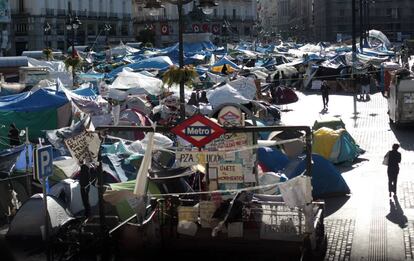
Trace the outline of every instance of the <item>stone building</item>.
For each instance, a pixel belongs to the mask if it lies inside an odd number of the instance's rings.
[[[193,1],[183,6],[184,33],[211,33],[213,42],[220,44],[242,40],[250,40],[254,37],[253,28],[257,19],[257,4],[256,0],[222,0],[217,2],[218,4],[211,15],[204,15],[197,6],[199,1]],[[151,30],[155,36],[155,44],[158,46],[164,46],[178,42],[178,15],[177,6],[166,2],[164,4],[165,8],[161,10],[159,14],[155,16],[150,16],[148,10],[144,8],[145,4],[145,0],[134,0],[134,22],[135,34],[138,35],[144,30]]]
[[[95,48],[101,48],[107,44],[119,44],[120,40],[126,42],[135,40],[135,36],[132,28],[132,0],[10,0],[11,12],[11,28],[10,33],[11,43],[11,47],[7,54],[12,55],[19,55],[25,50],[41,50],[46,46],[50,46],[55,49],[66,51],[72,40],[72,33],[66,29],[66,25],[70,12],[75,17],[77,16],[82,23],[76,31],[75,36],[75,45],[94,45]],[[45,30],[45,24],[50,24],[50,30]],[[105,25],[109,25],[111,30],[104,30]]]

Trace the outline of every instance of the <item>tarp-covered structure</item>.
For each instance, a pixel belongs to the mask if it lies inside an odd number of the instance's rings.
[[[352,162],[363,152],[356,143],[349,133],[344,129],[335,130],[323,127],[313,132],[313,141],[312,148],[313,152],[322,156],[326,159],[334,163]]]
[[[66,96],[62,93],[50,92],[41,88],[35,91],[31,91],[9,96],[0,97],[0,124],[6,126],[5,128],[0,128],[0,133],[1,137],[7,137],[8,131],[8,127],[12,123],[14,123],[18,129],[24,130],[27,126],[29,133],[29,138],[35,140],[39,137],[45,136],[42,130],[48,130],[60,128],[68,125],[71,118],[71,106]],[[4,144],[0,144],[0,148],[5,148]]]
[[[44,210],[43,195],[39,194],[36,194],[25,202],[18,211],[10,224],[9,229],[6,235],[8,239],[17,240],[36,240],[34,241],[42,240],[42,235],[41,228],[44,227],[45,220],[44,215]],[[73,218],[71,214],[66,210],[66,206],[56,198],[52,196],[47,196],[47,200],[49,219],[50,236],[54,236],[58,229]]]

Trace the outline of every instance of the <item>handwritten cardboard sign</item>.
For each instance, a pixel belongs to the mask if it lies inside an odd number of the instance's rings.
[[[240,164],[220,164],[218,167],[218,182],[221,183],[243,183],[244,181],[244,176],[242,170],[242,165]]]
[[[99,150],[101,142],[98,134],[84,131],[80,134],[70,138],[64,140],[73,158],[77,160],[79,164],[88,163],[97,163]]]

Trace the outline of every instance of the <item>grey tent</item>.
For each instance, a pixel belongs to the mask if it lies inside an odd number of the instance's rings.
[[[9,227],[7,234],[7,239],[26,239],[37,240],[42,239],[41,227],[44,227],[44,213],[43,194],[35,194],[23,204],[14,217]],[[47,200],[49,216],[49,221],[50,235],[54,235],[60,227],[73,218],[72,215],[65,210],[65,206],[56,198],[48,195]]]

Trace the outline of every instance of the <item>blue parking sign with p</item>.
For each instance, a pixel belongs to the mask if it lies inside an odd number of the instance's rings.
[[[49,146],[43,146],[41,147],[36,149],[34,154],[35,158],[34,162],[35,174],[37,178],[37,179],[41,180],[42,179],[53,175],[53,153],[52,146],[48,145]]]

